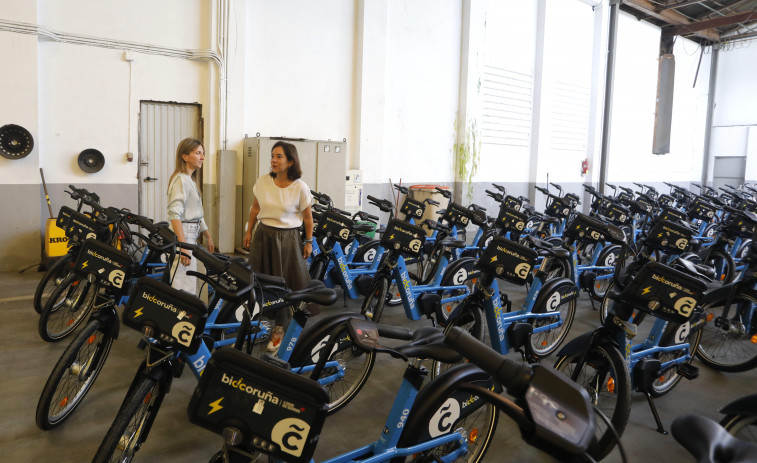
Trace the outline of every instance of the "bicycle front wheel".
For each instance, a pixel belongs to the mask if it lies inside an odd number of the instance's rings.
[[[740,293],[734,296],[728,309],[727,316],[724,312],[727,298],[707,303],[703,307],[705,320],[697,353],[702,362],[709,367],[717,370],[729,372],[741,372],[757,367],[757,344],[752,342],[752,338],[757,332],[757,293],[749,291]]]
[[[371,288],[370,292],[364,301],[361,310],[361,314],[375,322],[379,322],[381,317],[388,293],[389,283],[387,279],[382,277],[376,278]]]
[[[700,341],[702,330],[698,329],[692,332],[690,321],[682,324],[669,323],[662,335],[660,345],[667,346],[688,343],[690,348],[686,351],[680,350],[665,353],[661,353],[658,357],[662,364],[676,359],[687,354],[691,357],[685,363],[690,364],[692,361]],[[667,393],[671,390],[679,383],[682,377],[674,366],[661,373],[653,383],[650,393],[654,398],[659,397]]]
[[[555,364],[555,369],[572,378],[588,392],[592,404],[609,418],[618,435],[621,436],[627,424],[629,418],[631,401],[630,396],[631,390],[629,373],[622,355],[615,346],[607,344],[592,346],[584,362],[580,363],[580,353],[572,354],[560,357]],[[613,434],[604,421],[598,419],[596,423],[595,435],[596,439],[587,452],[594,458],[600,460],[609,454],[617,443]]]
[[[33,300],[33,306],[36,312],[40,314],[56,287],[69,275],[73,268],[73,255],[67,254],[58,259],[43,276],[36,288]]]
[[[102,321],[94,319],[89,321],[80,333],[75,337],[57,362],[46,383],[39,400],[36,412],[36,423],[42,430],[50,430],[63,423],[83,400],[99,374],[108,356],[114,338],[106,332],[107,328]]]
[[[92,463],[130,463],[144,441],[158,411],[165,391],[161,379],[164,372],[161,370],[156,372],[156,378],[144,376],[134,386],[126,397],[114,421],[97,451]]]
[[[557,349],[567,336],[575,316],[576,304],[576,299],[575,297],[566,301],[562,300],[561,293],[565,293],[565,285],[575,288],[573,283],[564,283],[554,288],[554,292],[547,298],[542,299],[542,306],[533,308],[532,313],[554,313],[554,316],[543,318],[534,318],[531,322],[534,328],[534,332],[530,338],[531,346],[535,355],[541,358],[548,356]],[[543,331],[535,331],[541,327],[547,326],[559,322],[563,322],[559,326]]]
[[[83,322],[95,302],[99,289],[98,283],[90,283],[87,279],[72,273],[61,282],[52,293],[41,313],[38,325],[38,331],[41,338],[48,342],[55,342],[61,340],[75,330],[78,325]]]
[[[480,341],[484,342],[485,332],[484,328],[485,322],[483,315],[483,310],[476,304],[463,302],[464,305],[453,321],[447,324],[444,329],[445,336],[451,331],[453,327],[458,327],[464,330]],[[438,376],[445,371],[451,368],[454,364],[445,363],[438,360],[433,360],[432,364],[431,373],[432,378]],[[467,360],[461,360],[459,363],[465,362]]]

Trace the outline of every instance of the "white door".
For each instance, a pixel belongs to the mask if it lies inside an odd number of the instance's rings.
[[[188,104],[142,101],[140,105],[139,162],[138,178],[139,184],[139,214],[151,218],[156,222],[167,220],[166,214],[168,181],[175,168],[176,147],[181,140],[189,137],[196,138],[204,142],[202,136],[201,106],[197,104]]]

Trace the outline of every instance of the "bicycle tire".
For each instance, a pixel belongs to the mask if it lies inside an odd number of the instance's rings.
[[[321,352],[328,342],[332,334],[337,333],[339,337],[327,361],[337,361],[345,370],[345,376],[340,380],[324,385],[330,395],[330,401],[328,405],[328,414],[334,413],[351,401],[360,391],[366,383],[375,362],[375,351],[366,352],[354,346],[349,339],[349,333],[346,329],[340,330],[338,324],[332,331],[322,338],[315,338],[310,341],[304,341],[301,345],[297,345],[297,349],[308,354],[307,364],[292,364],[292,371],[297,371],[297,367],[307,366],[318,362]],[[310,378],[315,380],[333,375],[335,371],[331,368],[325,368],[318,378]]]
[[[459,401],[462,394],[468,401],[474,394],[469,390],[452,387],[436,398],[434,406],[423,408],[436,412],[422,420],[416,425],[410,424],[410,417],[408,426],[403,432],[398,445],[404,447],[423,442],[417,437],[425,435],[437,422],[438,431],[447,432],[462,429],[468,441],[468,452],[455,460],[454,463],[481,463],[494,436],[498,419],[498,412],[495,405],[488,401],[485,396],[477,396],[475,408],[470,414],[449,420],[451,410],[460,406]],[[418,463],[423,462],[441,461],[440,458],[456,448],[457,443],[452,443],[438,447],[401,459],[393,459],[392,463],[397,461]],[[451,401],[458,402],[457,406],[450,407]],[[411,416],[415,410],[410,410]],[[442,426],[447,429],[442,430]]]
[[[73,255],[67,254],[58,259],[48,270],[43,276],[36,288],[33,300],[33,306],[36,312],[40,314],[47,301],[54,290],[73,269]]]
[[[453,267],[449,266],[441,282],[441,286],[454,286],[465,285],[468,289],[468,295],[472,294],[477,280],[478,279],[469,277],[475,271],[476,260],[470,259],[458,267],[454,267],[454,272],[450,271]],[[440,323],[443,325],[447,323],[449,316],[456,306],[451,303],[447,303],[442,306]],[[442,299],[463,295],[462,290],[443,290],[438,293]]]
[[[730,283],[734,280],[736,271],[735,268],[736,266],[732,256],[727,252],[717,249],[711,251],[707,259],[703,264],[715,268],[715,277],[713,281],[714,284],[723,286]]]
[[[318,280],[322,281],[324,279],[328,262],[327,260],[318,256],[315,261],[311,266],[309,270],[310,278],[313,280]]]
[[[417,285],[428,285],[432,280],[437,270],[444,252],[444,247],[440,245],[435,245],[429,255],[424,257],[422,264],[420,266],[420,270],[416,274],[418,277]]]
[[[127,463],[131,461],[143,442],[158,410],[164,393],[162,380],[165,370],[157,370],[154,377],[142,376],[129,391],[105,437],[100,445],[92,463]]]
[[[556,328],[538,333],[533,333],[530,337],[531,346],[534,354],[540,358],[544,358],[554,352],[562,343],[565,339],[572,325],[575,316],[577,296],[567,301],[562,301],[560,294],[567,283],[574,287],[573,283],[566,282],[565,284],[561,283],[557,286],[553,288],[555,292],[548,298],[537,298],[543,301],[544,307],[532,307],[532,313],[545,313],[550,312],[559,313],[559,318],[563,321],[562,325]],[[556,317],[549,317],[547,318],[535,318],[530,321],[534,328],[557,322]],[[558,303],[553,307],[551,306],[555,300],[555,296]]]
[[[381,317],[386,300],[389,284],[387,278],[383,277],[379,277],[374,280],[371,289],[364,301],[361,308],[361,314],[365,316],[369,319],[375,322],[379,322]]]
[[[38,325],[38,332],[41,338],[48,342],[57,342],[69,335],[84,321],[94,304],[99,290],[99,284],[91,283],[85,278],[72,273],[55,289],[41,313]]]
[[[757,443],[757,415],[727,415],[719,422],[726,430],[730,434],[737,438],[748,442]]]
[[[630,377],[623,357],[616,346],[609,344],[591,346],[585,362],[580,371],[576,372],[576,366],[580,353],[565,355],[557,359],[554,368],[570,377],[577,377],[577,382],[586,389],[593,404],[609,418],[618,435],[622,436],[630,415],[631,397]],[[617,443],[615,437],[603,421],[597,420],[595,433],[596,439],[587,451],[594,459],[599,460],[608,455]]]
[[[757,310],[757,293],[750,291],[743,291],[733,297],[729,310],[729,317],[726,321],[722,317],[723,306],[726,298],[704,304],[703,308],[705,320],[697,352],[697,356],[704,364],[713,369],[728,372],[741,372],[757,367],[757,344],[751,342],[751,338],[754,334],[754,325],[748,332],[744,322],[751,326],[754,320],[745,320],[746,316],[756,320],[753,315]]]
[[[36,423],[42,430],[50,430],[60,425],[68,418],[84,399],[99,374],[107,359],[114,338],[105,331],[106,326],[101,320],[91,319],[72,341],[61,356],[52,371],[42,391],[36,410]]]
[[[461,328],[480,341],[485,342],[485,321],[483,315],[483,309],[476,303],[466,303],[457,315],[454,320],[447,324],[443,331],[446,336],[455,326]],[[456,364],[446,363],[437,360],[433,360],[431,370],[431,377],[434,378],[455,365],[465,363],[465,358]]]
[[[550,263],[549,268],[544,270],[545,274],[545,282],[557,278],[571,278],[571,266],[570,262],[566,259],[553,258],[548,262]],[[528,278],[533,278],[531,273]]]
[[[693,332],[690,329],[690,322],[682,324],[677,324],[669,323],[666,327],[660,339],[660,346],[669,346],[675,344],[689,343],[689,353],[691,358],[686,363],[690,364],[693,360],[701,337],[702,330],[698,329]],[[677,372],[676,368],[671,368],[658,377],[653,383],[650,391],[650,395],[655,398],[663,396],[669,392],[680,382],[683,377]],[[675,352],[662,353],[656,357],[663,363],[675,359],[683,354],[680,350]]]
[[[607,246],[600,251],[597,261],[597,266],[614,266],[620,254],[620,246],[616,245],[611,246]],[[593,287],[593,296],[595,300],[602,300],[612,284],[612,278],[605,278],[607,279],[595,280]],[[614,271],[606,272],[602,275],[607,275],[607,273],[614,273]]]

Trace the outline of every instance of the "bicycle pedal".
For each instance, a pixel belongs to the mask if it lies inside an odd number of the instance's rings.
[[[681,364],[677,366],[676,370],[677,374],[678,374],[687,379],[692,380],[698,377],[699,372],[699,368],[690,364],[684,363],[686,364]]]

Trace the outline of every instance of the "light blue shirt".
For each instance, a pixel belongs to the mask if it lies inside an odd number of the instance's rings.
[[[178,173],[172,180],[168,189],[168,195],[167,216],[169,221],[176,220],[187,222],[199,221],[200,228],[199,232],[202,233],[208,229],[204,220],[204,214],[200,194],[195,183],[187,173]]]

